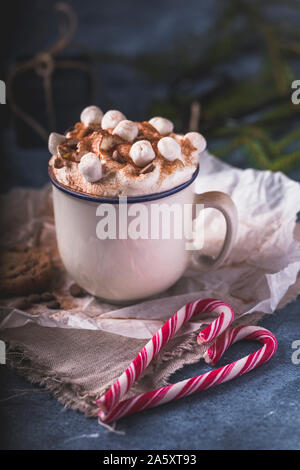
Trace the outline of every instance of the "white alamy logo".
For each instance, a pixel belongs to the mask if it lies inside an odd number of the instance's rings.
[[[0,340],[0,364],[6,364],[6,345],[4,341]]]
[[[186,241],[185,246],[186,250],[198,250],[202,248],[204,243],[204,231],[203,204],[172,204],[162,203],[149,205],[140,203],[127,204],[127,197],[119,197],[118,211],[113,204],[101,204],[97,207],[96,214],[100,219],[96,227],[96,235],[99,240],[112,239],[129,239],[136,240],[140,239],[163,240],[169,240],[173,239],[178,240],[183,239]]]
[[[299,365],[300,363],[300,340],[295,340],[292,344],[292,349],[295,349],[294,353],[292,355],[292,363],[295,365]]]
[[[6,86],[4,81],[2,80],[0,80],[0,104],[6,104]]]
[[[300,102],[300,80],[294,80],[291,85],[291,88],[295,90],[296,91],[293,91],[291,96],[291,100],[293,104],[298,105]]]

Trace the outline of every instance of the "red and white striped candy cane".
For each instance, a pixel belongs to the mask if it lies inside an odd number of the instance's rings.
[[[197,338],[198,342],[203,344],[211,342],[218,336],[224,332],[232,322],[234,318],[234,313],[232,307],[227,303],[214,299],[208,298],[188,303],[173,315],[158,331],[140,352],[124,372],[114,383],[104,396],[97,401],[97,405],[103,412],[107,413],[115,407],[120,402],[134,382],[138,379],[152,360],[169,340],[173,337],[180,328],[194,316],[204,313],[209,313],[214,312],[220,316],[202,331]]]
[[[215,364],[216,362],[228,348],[232,344],[237,341],[244,339],[255,340],[260,341],[263,345],[258,351],[232,363],[201,375],[149,392],[141,394],[135,397],[120,402],[112,409],[108,412],[100,411],[99,416],[100,421],[105,422],[114,421],[130,414],[166,403],[192,394],[198,391],[207,389],[214,386],[228,381],[244,374],[259,366],[270,359],[275,354],[277,347],[277,341],[274,335],[264,328],[253,326],[243,326],[231,329],[215,340],[215,342],[208,350],[205,358],[208,363]]]
[[[219,360],[230,346],[235,343],[242,340],[256,340],[263,343],[263,347],[256,352],[249,355],[242,359],[233,363],[234,367],[233,371],[235,377],[243,374],[259,366],[270,359],[275,354],[277,347],[277,341],[274,335],[268,330],[258,326],[243,326],[239,327],[231,328],[220,335],[216,340],[208,349],[204,354],[204,358],[207,363],[215,366]],[[236,374],[238,368],[240,368],[240,372]],[[228,376],[230,377],[226,380],[229,380],[234,377]]]

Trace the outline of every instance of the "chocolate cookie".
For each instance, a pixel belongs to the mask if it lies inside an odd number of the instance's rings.
[[[0,292],[12,295],[26,295],[42,291],[46,289],[51,281],[52,271],[52,263],[50,257],[41,249],[34,247],[15,247],[17,248],[6,250],[0,254]]]

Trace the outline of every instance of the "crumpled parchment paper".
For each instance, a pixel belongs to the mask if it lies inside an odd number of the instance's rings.
[[[49,289],[54,291],[62,306],[61,310],[53,311],[46,308],[45,304],[36,305],[26,313],[11,307],[13,299],[5,299],[0,310],[0,328],[17,327],[33,321],[41,325],[66,328],[100,329],[112,333],[135,338],[150,338],[177,309],[190,301],[206,297],[219,298],[232,304],[237,318],[255,312],[270,314],[274,312],[288,290],[296,281],[300,268],[300,244],[293,237],[297,213],[300,208],[300,184],[279,173],[251,169],[241,170],[226,164],[206,152],[201,159],[200,171],[195,187],[197,194],[212,190],[224,191],[232,197],[238,209],[239,223],[237,240],[233,250],[223,266],[217,270],[200,274],[189,270],[184,275],[175,285],[154,299],[122,308],[104,303],[89,295],[79,299],[72,298],[68,290],[71,283],[61,263],[57,250],[50,187],[39,190],[15,188],[2,198],[4,231],[1,243],[7,247],[19,243],[38,244],[50,252],[54,260],[57,271],[53,285]],[[206,209],[205,214],[205,253],[213,254],[220,248],[225,232],[225,223],[223,218],[216,210]],[[180,335],[197,330],[204,322],[202,316],[201,323],[195,319],[179,331]]]

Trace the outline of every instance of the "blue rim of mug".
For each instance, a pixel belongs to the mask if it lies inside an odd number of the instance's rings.
[[[158,193],[147,195],[141,196],[127,197],[127,203],[131,203],[146,202],[155,200],[167,197],[176,193],[187,187],[194,182],[199,172],[199,165],[190,179],[184,183],[169,190]],[[48,170],[49,177],[52,183],[56,188],[69,195],[86,201],[101,203],[117,204],[122,203],[122,199],[116,198],[104,198],[91,196],[86,194],[77,192],[69,189],[56,181],[51,174],[51,166]]]

